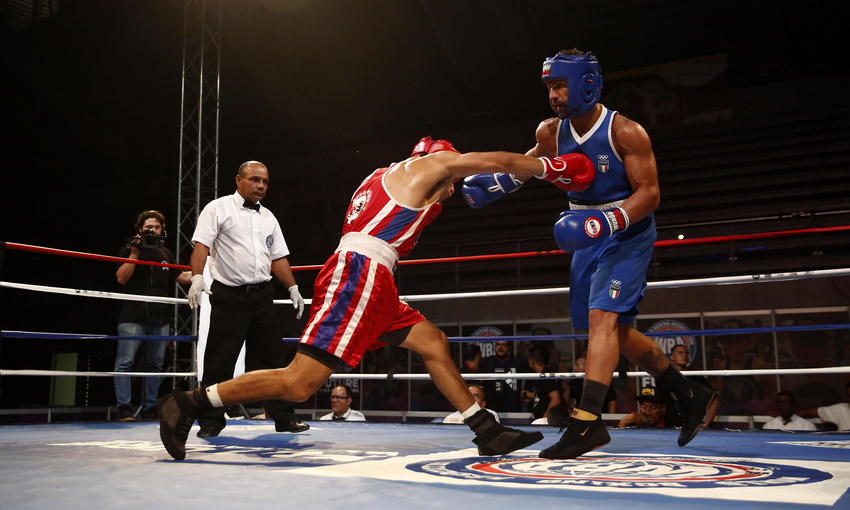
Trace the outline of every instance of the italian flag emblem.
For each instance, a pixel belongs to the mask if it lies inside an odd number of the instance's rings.
[[[609,296],[613,299],[619,298],[622,282],[618,280],[613,280],[609,288]]]

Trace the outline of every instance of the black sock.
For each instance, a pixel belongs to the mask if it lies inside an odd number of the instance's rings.
[[[585,379],[584,382],[582,395],[580,404],[578,406],[579,409],[592,413],[598,416],[601,415],[602,408],[607,394],[609,386],[593,380]]]
[[[689,381],[670,363],[667,369],[657,376],[658,381],[660,381],[665,389],[678,397],[683,397],[687,396],[687,389],[689,385]]]

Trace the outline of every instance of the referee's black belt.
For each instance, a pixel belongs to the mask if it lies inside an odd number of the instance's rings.
[[[238,286],[229,286],[217,281],[213,282],[217,284],[225,287],[228,289],[239,292],[251,293],[255,293],[263,289],[272,283],[272,279],[267,281],[254,284],[249,284]]]

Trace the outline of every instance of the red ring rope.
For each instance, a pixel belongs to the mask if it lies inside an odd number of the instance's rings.
[[[734,241],[770,238],[807,234],[846,231],[850,230],[850,224],[841,226],[820,227],[792,230],[708,237],[688,239],[677,239],[657,241],[654,246],[663,247],[684,245],[707,244]],[[12,250],[49,254],[113,262],[130,263],[190,270],[190,266],[132,259],[36,246],[10,242],[6,242],[5,246]],[[536,251],[438,258],[416,259],[400,261],[398,265],[405,265],[488,260],[544,256],[564,254],[562,250],[544,250]],[[293,271],[319,270],[321,265],[292,266]]]

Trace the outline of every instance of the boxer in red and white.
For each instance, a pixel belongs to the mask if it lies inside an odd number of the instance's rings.
[[[460,154],[448,141],[425,137],[415,146],[410,158],[375,171],[363,181],[354,194],[347,212],[338,249],[326,262],[316,278],[310,317],[300,342],[298,352],[290,365],[280,369],[253,371],[234,379],[188,392],[176,392],[158,401],[161,440],[171,456],[179,460],[185,458],[185,442],[194,419],[203,409],[264,400],[304,401],[316,392],[332,373],[356,367],[366,350],[392,344],[409,349],[421,355],[435,384],[458,411],[476,435],[473,440],[481,455],[502,455],[528,446],[542,439],[540,432],[527,432],[503,426],[477,404],[460,375],[450,354],[445,334],[400,298],[392,275],[399,257],[409,253],[424,228],[439,214],[443,201],[453,195],[455,183],[467,176],[483,173],[494,173],[494,187],[532,176],[546,180],[562,189],[577,191],[587,188],[595,177],[594,165],[585,155],[568,154],[554,158],[539,158],[504,152]]]

